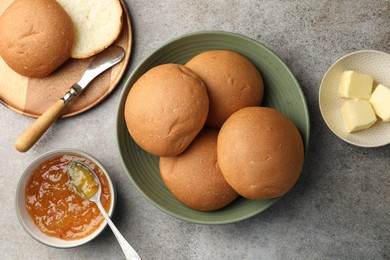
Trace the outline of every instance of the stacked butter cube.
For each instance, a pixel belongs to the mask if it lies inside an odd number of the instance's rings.
[[[372,76],[352,71],[346,71],[342,74],[338,92],[339,96],[347,99],[341,108],[342,117],[346,130],[350,133],[369,128],[377,121],[377,116],[385,122],[390,122],[390,89],[381,84],[377,85],[373,92],[374,80]]]

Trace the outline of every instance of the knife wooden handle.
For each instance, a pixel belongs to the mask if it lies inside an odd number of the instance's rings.
[[[20,152],[25,152],[29,150],[40,138],[53,123],[63,112],[66,107],[63,101],[60,99],[52,105],[35,121],[16,139],[15,144],[15,148]]]

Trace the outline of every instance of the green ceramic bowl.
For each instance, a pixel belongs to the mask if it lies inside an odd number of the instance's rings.
[[[308,147],[310,126],[308,110],[304,96],[296,79],[286,65],[270,50],[258,42],[240,35],[225,32],[207,31],[188,34],[174,39],[155,51],[148,57],[135,69],[127,80],[120,99],[117,114],[117,141],[122,162],[130,179],[139,191],[155,206],[165,212],[177,218],[191,222],[205,224],[221,224],[230,223],[246,219],[263,211],[277,201],[277,199],[257,200],[250,200],[240,197],[224,208],[213,212],[204,212],[192,209],[184,205],[171,195],[160,177],[159,171],[158,158],[147,153],[134,142],[127,130],[124,118],[124,108],[127,95],[131,87],[141,75],[153,67],[161,64],[170,63],[184,64],[192,57],[204,51],[215,49],[225,49],[234,51],[243,55],[253,62],[261,73],[265,84],[265,95],[262,105],[273,107],[288,116],[298,128],[304,140],[306,151]]]

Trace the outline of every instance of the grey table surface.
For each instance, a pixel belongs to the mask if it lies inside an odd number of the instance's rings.
[[[113,221],[144,259],[390,259],[390,145],[372,149],[355,147],[340,140],[328,129],[321,116],[318,104],[318,92],[322,77],[331,64],[343,55],[358,50],[369,49],[390,52],[390,0],[325,1],[303,0],[271,0],[265,1],[243,0],[204,0],[190,1],[168,0],[161,1],[125,0],[131,14],[133,34],[133,47],[131,59],[125,77],[150,53],[171,39],[190,32],[208,30],[220,30],[242,34],[264,44],[275,52],[289,67],[297,78],[306,97],[311,119],[310,147],[304,169],[298,182],[290,192],[270,208],[258,215],[238,223],[213,226],[188,223],[169,216],[153,206],[137,191],[128,178],[120,160],[116,142],[115,129],[116,113],[120,95],[124,85],[123,79],[116,90],[95,108],[72,118],[58,120],[40,141],[27,153],[18,153],[13,146],[15,138],[33,121],[0,105],[0,172],[2,179],[0,183],[0,259],[120,259],[124,258],[117,242],[110,229],[106,229],[97,239],[81,247],[64,250],[47,247],[32,239],[23,229],[17,219],[15,208],[15,192],[18,180],[29,163],[43,153],[60,148],[75,148],[91,154],[100,160],[110,172],[118,190],[118,201]]]

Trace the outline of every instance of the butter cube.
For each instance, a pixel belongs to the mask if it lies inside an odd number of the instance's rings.
[[[346,130],[350,133],[354,132],[368,128],[375,123],[377,119],[373,109],[370,104],[367,100],[357,99],[352,99],[346,101],[341,108],[342,117]]]
[[[368,100],[372,92],[373,82],[373,78],[369,75],[359,73],[352,71],[344,71],[341,77],[339,88],[338,92],[340,97],[351,98],[358,98]]]
[[[386,87],[383,85],[379,84],[376,88],[372,94],[371,98],[369,100],[377,116],[381,118],[384,122],[390,122],[390,89]]]

